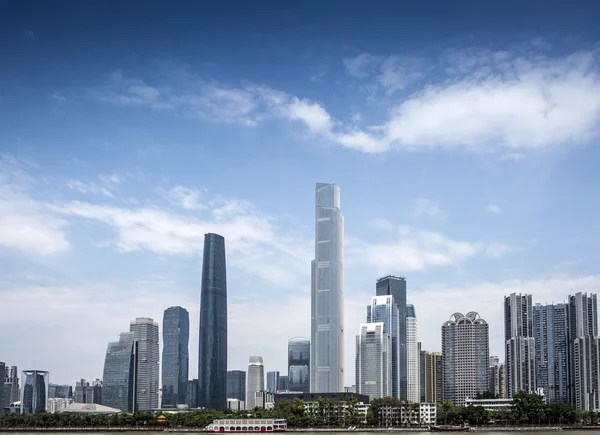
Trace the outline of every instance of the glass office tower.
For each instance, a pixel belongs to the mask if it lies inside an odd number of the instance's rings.
[[[189,376],[189,355],[188,351],[189,339],[189,312],[182,307],[176,306],[168,308],[164,313],[163,322],[162,383],[162,408],[175,407],[179,404],[187,404],[188,374]]]
[[[344,308],[343,304],[344,298],[344,221],[340,206],[340,188],[334,184],[317,183],[315,194],[315,258],[311,264],[311,338],[310,391],[314,393],[343,392],[344,383]]]
[[[246,399],[246,372],[241,370],[233,370],[227,372],[227,399],[236,399],[244,403]]]
[[[288,343],[288,369],[287,388],[291,391],[307,393],[310,391],[310,342],[309,338],[297,337],[289,340]]]
[[[405,278],[396,276],[388,275],[377,280],[376,285],[376,296],[383,296],[389,295],[393,297],[393,303],[398,305],[398,321],[399,327],[397,337],[398,342],[397,347],[398,356],[397,359],[398,370],[397,391],[396,397],[407,400],[407,350],[406,345],[407,341],[406,322],[407,315],[406,300],[406,290],[407,286]]]
[[[225,241],[223,237],[216,234],[210,233],[205,235],[204,242],[200,312],[198,375],[199,387],[198,406],[214,410],[225,410],[227,406],[227,295]]]
[[[24,370],[22,374],[21,406],[20,410],[22,414],[27,414],[42,413],[46,412],[47,406],[49,383],[49,372],[45,371],[31,370]]]
[[[130,413],[134,412],[134,406],[136,394],[137,366],[137,343],[134,339],[134,332],[120,333],[119,341],[109,343],[107,349],[105,360],[103,376],[102,399],[102,404],[106,406],[118,409],[124,412]]]

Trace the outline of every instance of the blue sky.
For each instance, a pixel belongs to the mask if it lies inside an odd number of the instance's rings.
[[[52,381],[73,383],[75,379],[101,377],[105,347],[138,315],[161,321],[164,308],[179,304],[191,311],[190,376],[195,376],[202,239],[205,232],[220,232],[227,240],[228,257],[230,369],[245,369],[249,355],[263,355],[267,370],[285,371],[287,338],[310,335],[310,263],[313,247],[314,183],[338,183],[345,220],[346,384],[353,384],[354,339],[378,277],[390,273],[408,277],[408,301],[415,304],[424,349],[440,350],[440,326],[455,312],[478,311],[490,324],[491,352],[502,356],[502,297],[512,292],[530,292],[537,302],[563,301],[573,291],[598,291],[599,211],[600,31],[595,20],[600,7],[594,2],[435,2],[408,5],[397,2],[257,2],[188,2],[140,4],[116,2],[0,2],[0,298],[2,302],[0,360],[23,367],[51,370]]]

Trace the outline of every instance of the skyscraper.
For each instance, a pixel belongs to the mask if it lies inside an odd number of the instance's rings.
[[[246,401],[246,372],[239,370],[233,370],[227,372],[227,399],[236,399],[242,402]]]
[[[181,307],[169,307],[164,313],[163,322],[162,381],[162,408],[175,407],[179,404],[187,404],[188,374],[189,376],[189,355],[188,351],[189,339],[189,315],[188,311]]]
[[[391,362],[390,373],[391,379],[390,394],[394,397],[399,398],[400,384],[400,372],[399,357],[400,353],[399,340],[400,327],[399,322],[399,311],[398,304],[394,303],[394,297],[391,295],[384,295],[382,296],[375,296],[371,298],[371,303],[367,308],[367,323],[372,323],[383,322],[386,333],[390,336],[391,346],[390,350],[391,356]]]
[[[188,405],[189,409],[194,409],[198,408],[199,385],[198,379],[193,379],[188,381]]]
[[[344,308],[343,304],[344,294],[344,221],[340,206],[340,188],[334,184],[317,183],[315,195],[316,200],[315,215],[315,259],[311,264],[311,337],[312,349],[310,355],[310,391],[314,393],[343,391],[344,368]]]
[[[264,371],[263,358],[260,356],[251,356],[249,359],[247,378],[246,397],[246,409],[251,410],[255,408],[256,404],[256,392],[264,390]]]
[[[535,375],[535,341],[533,333],[533,312],[531,295],[523,295],[514,293],[505,298],[504,305],[505,327],[506,372],[507,390],[508,398],[511,398],[520,391],[536,392]]]
[[[444,400],[450,400],[456,405],[464,405],[466,398],[473,398],[479,393],[484,393],[488,387],[489,341],[489,330],[487,322],[475,312],[470,312],[465,315],[461,313],[454,313],[449,320],[442,325],[442,349],[444,369]]]
[[[134,339],[137,343],[137,357],[135,405],[135,411],[150,411],[158,408],[159,374],[159,357],[160,353],[159,344],[159,325],[150,318],[141,317],[136,319],[130,323],[130,332],[134,333]]]
[[[573,296],[569,296],[569,316],[571,340],[572,380],[573,387],[572,392],[574,405],[578,410],[587,411],[596,411],[600,406],[600,400],[599,396],[600,388],[600,354],[600,345],[598,335],[598,321],[597,294],[577,293]]]
[[[267,386],[266,390],[269,392],[273,393],[277,391],[277,387],[279,383],[279,379],[280,375],[279,371],[269,371],[266,376],[267,380]]]
[[[25,370],[22,374],[21,406],[20,409],[21,414],[30,414],[46,412],[48,398],[49,378],[49,372],[45,371],[31,370]]]
[[[227,294],[226,271],[225,241],[223,237],[216,234],[210,233],[205,235],[204,242],[200,314],[199,345],[198,372],[199,390],[198,405],[207,409],[222,410],[227,409]]]
[[[136,392],[138,348],[137,342],[135,341],[133,332],[120,333],[119,341],[109,343],[107,349],[105,360],[103,375],[103,391],[102,404],[129,413],[134,412],[136,396]]]
[[[80,379],[82,380],[76,382],[76,385],[74,393],[74,403],[102,404],[102,381],[98,379],[94,379],[91,384],[84,379]]]
[[[0,408],[8,407],[12,404],[20,400],[19,375],[17,366],[6,366],[5,371],[0,373],[0,382],[2,382],[4,387],[4,395],[0,397]]]
[[[406,348],[407,354],[407,400],[412,403],[420,403],[420,389],[419,366],[419,360],[420,358],[418,346],[418,324],[414,307],[412,304],[407,304],[407,344]]]
[[[384,323],[379,322],[375,323],[364,323],[360,325],[360,332],[356,337],[356,383],[357,393],[369,396],[371,400],[388,396],[391,394],[390,384],[391,380],[390,370],[391,364],[391,353],[389,350],[391,346],[391,340],[389,335],[385,331]]]
[[[536,304],[533,308],[533,324],[535,348],[536,380],[536,387],[543,390],[546,400],[551,403],[556,402],[571,403],[571,394],[569,342],[569,312],[567,304],[545,305]]]
[[[278,392],[279,391],[288,391],[289,389],[288,376],[286,375],[281,375],[279,378]]]
[[[488,370],[488,391],[495,396],[499,398],[504,398],[505,394],[505,368],[504,364],[501,364],[498,356],[490,356],[490,360]]]
[[[419,379],[421,387],[420,388],[420,401],[423,403],[437,403],[442,401],[439,392],[442,388],[441,383],[441,379],[439,379],[439,374],[441,371],[441,353],[437,352],[431,352],[424,350],[420,350],[420,372]]]
[[[6,367],[4,362],[0,362],[0,415],[4,413],[4,409],[5,405],[4,406],[5,396],[4,391],[5,379],[4,379],[6,371]]]
[[[288,370],[287,385],[286,389],[293,391],[307,393],[310,391],[310,342],[309,338],[298,337],[288,340]]]
[[[406,282],[405,278],[396,276],[388,275],[377,280],[376,285],[376,296],[382,296],[389,295],[393,297],[393,303],[398,305],[398,322],[399,326],[398,333],[398,343],[397,347],[398,355],[397,359],[398,371],[398,392],[396,397],[404,399],[407,399],[407,372],[406,335],[406,319],[407,315],[406,306]]]

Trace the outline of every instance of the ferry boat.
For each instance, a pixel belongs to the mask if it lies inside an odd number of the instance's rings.
[[[242,433],[258,433],[283,432],[287,431],[287,419],[218,419],[215,420],[205,428],[204,432],[231,433],[235,432]]]
[[[466,424],[464,424],[459,426],[449,425],[442,425],[432,426],[430,427],[430,431],[441,432],[460,432],[469,431],[470,427]]]

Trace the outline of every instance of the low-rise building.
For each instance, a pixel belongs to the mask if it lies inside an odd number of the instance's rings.
[[[255,407],[259,407],[267,409],[272,409],[275,403],[274,394],[273,392],[265,390],[262,390],[255,392]]]
[[[477,399],[467,398],[465,401],[465,406],[482,406],[485,410],[493,412],[503,410],[510,410],[513,404],[512,399],[501,398],[497,399]]]
[[[437,418],[437,407],[436,403],[420,403],[420,419],[419,423],[422,425],[435,425]]]
[[[232,398],[228,398],[227,401],[227,407],[229,410],[236,411],[240,411],[245,409],[245,406],[244,401],[237,399]]]
[[[68,407],[73,402],[73,398],[66,398],[54,397],[48,399],[47,404],[47,412],[51,413],[55,413],[60,412]]]

